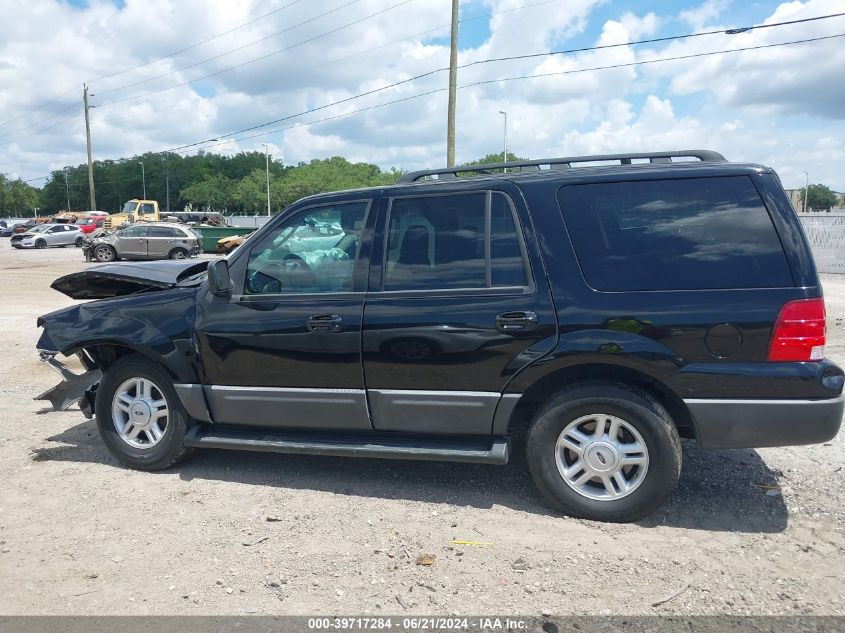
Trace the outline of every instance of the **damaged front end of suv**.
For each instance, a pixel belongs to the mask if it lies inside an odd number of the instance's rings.
[[[98,266],[58,278],[50,287],[74,299],[97,300],[78,304],[38,317],[37,325],[44,330],[36,346],[41,359],[61,376],[61,382],[34,399],[49,401],[55,411],[65,410],[77,403],[87,419],[93,417],[97,387],[106,369],[123,356],[137,353],[157,360],[175,377],[196,376],[192,330],[197,289],[205,277],[206,262],[163,261],[132,264],[114,264]],[[77,374],[58,359],[59,355],[79,358],[84,371]]]

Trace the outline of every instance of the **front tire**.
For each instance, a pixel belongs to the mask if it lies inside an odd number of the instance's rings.
[[[106,245],[98,245],[94,251],[94,257],[98,262],[107,263],[115,261],[116,257],[116,253],[115,249],[110,246]]]
[[[39,249],[43,249],[47,247],[47,242],[43,239],[38,239],[35,243],[35,248]]]
[[[601,521],[622,522],[636,521],[653,513],[669,498],[678,480],[681,466],[681,447],[677,429],[665,409],[647,393],[623,384],[607,382],[590,382],[572,386],[549,401],[538,413],[529,430],[527,442],[527,455],[530,472],[540,492],[552,506],[571,516]]]
[[[109,450],[122,464],[138,470],[153,471],[167,468],[184,458],[191,451],[183,442],[191,421],[183,408],[173,387],[171,378],[157,365],[137,354],[121,358],[107,370],[97,390],[95,407],[97,424],[101,437]]]

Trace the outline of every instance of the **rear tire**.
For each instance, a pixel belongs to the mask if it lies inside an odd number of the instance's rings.
[[[75,242],[75,246],[78,248],[82,247],[84,243],[84,238],[80,236],[76,238]]]
[[[173,387],[172,380],[161,367],[139,355],[130,355],[120,359],[107,370],[97,390],[95,407],[97,424],[101,437],[109,450],[123,465],[139,470],[152,471],[165,469],[183,459],[190,451],[183,440],[191,423]]]
[[[610,522],[627,522],[639,520],[653,513],[669,498],[678,480],[681,466],[681,447],[677,429],[665,409],[647,393],[624,384],[608,382],[589,382],[571,386],[549,401],[538,413],[528,431],[527,454],[529,468],[538,489],[552,506],[573,517]],[[601,435],[594,434],[600,424]]]
[[[184,249],[180,248],[175,248],[169,253],[168,258],[171,259],[184,259],[188,257],[188,251]]]

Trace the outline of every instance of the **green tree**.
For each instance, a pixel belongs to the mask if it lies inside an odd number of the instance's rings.
[[[267,195],[266,188],[267,184],[266,179],[266,169],[254,169],[253,171],[238,182],[236,188],[236,197],[239,204],[246,213],[255,214],[266,213]]]
[[[30,216],[34,214],[34,209],[42,206],[40,191],[19,179],[11,179],[0,173],[0,216],[4,217],[17,216]]]
[[[838,196],[827,186],[820,184],[810,184],[808,195],[806,187],[801,189],[800,197],[803,207],[805,194],[807,197],[807,208],[821,208],[828,209],[838,205],[839,201]]]
[[[503,160],[504,156],[504,152],[499,152],[486,155],[475,160],[464,163],[466,165],[476,165],[495,164],[505,162],[520,161],[529,160],[518,156],[510,152],[507,153],[507,161]],[[491,173],[502,173],[504,169],[492,169]],[[474,172],[462,172],[458,174],[463,176],[472,174]],[[518,171],[520,168],[510,168],[510,171]]]
[[[216,174],[194,183],[181,190],[181,197],[196,206],[213,211],[229,211],[235,197],[236,181],[222,174]]]
[[[308,163],[301,163],[295,167],[287,169],[282,176],[271,183],[271,195],[273,202],[273,210],[277,211],[303,197],[325,192],[364,187],[371,187],[392,184],[404,173],[395,169],[383,173],[377,165],[362,163],[351,163],[342,157],[336,156],[325,160],[313,160]]]

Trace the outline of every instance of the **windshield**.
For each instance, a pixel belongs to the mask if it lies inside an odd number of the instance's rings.
[[[137,206],[137,202],[129,201],[131,202],[127,202],[123,208],[122,212],[127,214],[132,213],[134,212]]]
[[[30,234],[31,233],[38,233],[46,231],[52,225],[49,225],[41,224],[29,229]]]
[[[80,219],[77,223],[79,225],[88,225],[92,224],[96,221],[95,220],[90,218],[82,218],[84,219]]]

